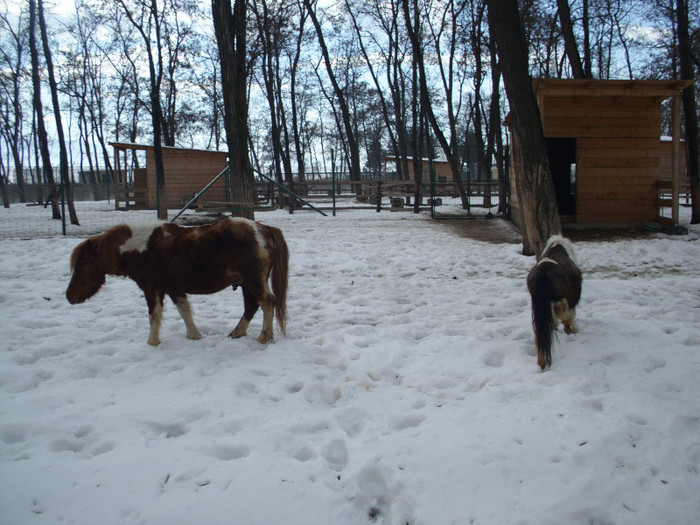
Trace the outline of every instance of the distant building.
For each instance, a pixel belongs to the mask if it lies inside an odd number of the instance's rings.
[[[184,205],[227,167],[228,152],[223,152],[173,147],[162,147],[165,176],[165,204],[168,209],[177,209]],[[155,162],[153,146],[126,143],[110,142],[114,150],[114,191],[115,205],[117,209],[157,209]],[[226,181],[223,177],[207,191],[207,199],[214,201],[226,201]],[[145,152],[145,163],[134,169],[133,156],[138,152]]]

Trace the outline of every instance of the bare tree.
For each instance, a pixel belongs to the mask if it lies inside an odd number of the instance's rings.
[[[20,191],[20,202],[26,202],[24,182],[23,166],[24,146],[22,138],[23,122],[23,113],[21,92],[24,63],[23,55],[27,44],[24,27],[26,22],[24,18],[25,12],[21,11],[14,26],[8,15],[7,6],[3,5],[4,9],[0,16],[0,26],[2,33],[6,36],[0,45],[0,119],[0,135],[6,142],[15,167],[17,185]],[[9,207],[9,202],[6,191],[5,178],[9,179],[9,158],[8,160],[8,173],[2,182],[4,207]]]
[[[163,75],[162,98],[163,109],[162,113],[163,121],[162,125],[164,145],[169,146],[175,146],[180,135],[186,129],[190,119],[188,113],[189,105],[181,102],[181,95],[180,86],[190,80],[193,63],[198,47],[196,40],[199,36],[194,33],[194,20],[198,13],[198,3],[187,0],[163,0],[162,19],[161,25],[163,33],[162,41],[165,47]]]
[[[231,178],[231,192],[233,201],[249,203],[254,202],[254,180],[250,164],[248,144],[249,135],[248,128],[247,80],[247,23],[246,0],[234,0],[233,7],[230,0],[212,0],[212,8],[214,27],[217,39],[221,66],[221,78],[224,97],[224,119],[229,151],[229,166]],[[254,215],[252,211],[239,213],[252,219]]]
[[[467,3],[469,19],[467,32],[469,47],[473,57],[474,69],[472,73],[472,81],[474,85],[473,103],[471,104],[470,117],[475,132],[477,180],[486,180],[490,179],[491,153],[486,143],[488,134],[488,126],[486,122],[482,92],[488,65],[483,58],[485,43],[485,25],[486,4],[485,0],[471,1]],[[490,205],[490,194],[484,196],[484,203]]]
[[[692,209],[691,224],[700,224],[700,195],[699,172],[700,156],[699,147],[697,106],[694,86],[689,86],[683,91],[682,96],[685,123],[685,139],[687,163],[687,173],[690,180],[692,200]],[[687,0],[676,0],[676,9],[678,40],[678,53],[681,79],[697,79],[697,72],[700,67],[700,57],[693,56],[689,28],[689,9]],[[693,69],[693,62],[695,62],[695,73]]]
[[[294,50],[290,52],[290,102],[292,114],[292,133],[297,164],[297,177],[300,182],[306,180],[305,153],[305,144],[303,138],[303,124],[305,120],[303,110],[303,105],[304,97],[300,94],[298,77],[302,49],[306,36],[305,24],[308,17],[308,13],[304,7],[302,2],[297,1],[296,4],[298,15],[297,33]]]
[[[29,42],[32,66],[33,104],[36,126],[36,137],[41,155],[42,169],[45,181],[52,188],[46,201],[50,201],[52,209],[52,218],[60,220],[62,216],[59,204],[59,197],[58,192],[53,175],[53,171],[48,141],[48,136],[44,120],[43,110],[43,106],[41,98],[41,83],[39,71],[39,58],[36,37],[36,30],[37,10],[35,0],[29,0]]]
[[[411,7],[408,1],[402,2],[407,32],[412,44],[413,52],[418,74],[418,84],[422,109],[425,113],[434,134],[437,139],[457,182],[463,208],[469,210],[469,204],[462,180],[458,150],[452,147],[441,127],[435,114],[428,87],[427,75],[421,38],[421,16],[417,4],[417,0],[414,0]]]
[[[261,63],[260,71],[270,114],[270,127],[272,143],[273,163],[278,180],[284,180],[293,184],[289,144],[285,138],[288,134],[282,93],[283,75],[281,62],[284,49],[288,47],[290,35],[288,24],[290,17],[291,6],[274,2],[250,2],[250,7],[254,16],[256,26],[258,30],[259,56]]]
[[[51,55],[47,30],[44,13],[43,0],[37,0],[38,16],[45,60],[53,106],[54,117],[59,144],[59,156],[60,162],[59,167],[61,180],[63,184],[63,189],[68,207],[71,224],[79,225],[77,214],[74,206],[71,182],[69,175],[68,150],[65,138],[62,121],[58,93],[58,88],[54,73],[53,61]]]
[[[339,115],[348,145],[350,166],[350,179],[354,181],[361,181],[361,168],[359,148],[352,122],[352,117],[345,93],[339,83],[333,68],[333,63],[330,56],[322,28],[316,11],[317,6],[312,4],[312,0],[303,0],[316,31],[328,77],[332,84],[335,97],[339,110]]]
[[[204,60],[199,63],[202,67],[195,71],[197,87],[204,93],[205,100],[204,109],[205,107],[204,125],[208,136],[206,144],[208,148],[219,149],[223,140],[222,117],[223,111],[221,99],[220,63],[215,41],[211,46],[208,42],[203,45],[203,55]]]
[[[419,103],[409,97],[407,86],[409,82],[404,66],[410,53],[411,44],[402,29],[404,25],[401,19],[403,15],[400,3],[375,0],[371,2],[353,2],[346,0],[346,8],[358,38],[358,43],[379,96],[390,145],[388,149],[394,153],[398,180],[409,180],[409,107],[411,102],[415,102],[418,109]],[[421,179],[421,169],[414,169],[414,178]],[[364,20],[373,21],[369,26]],[[361,14],[363,21],[358,19]],[[415,162],[421,162],[419,157]]]
[[[566,53],[568,57],[574,79],[582,79],[586,77],[576,41],[571,17],[571,13],[568,0],[557,0],[559,18],[564,38]],[[583,1],[587,3],[588,0]]]
[[[370,56],[370,52],[365,43],[367,36],[359,24],[356,9],[357,4],[353,5],[349,0],[345,0],[345,8],[349,17],[358,40],[358,45],[367,67],[369,73],[376,88],[376,92],[379,102],[382,116],[389,139],[392,146],[392,151],[399,153],[399,144],[397,140],[398,128],[401,123],[396,122],[396,132],[392,124],[392,114],[396,114],[392,111],[390,102],[384,94],[373,60]],[[397,172],[401,172],[402,163],[399,159],[398,153],[396,156]],[[403,149],[404,159],[407,159],[407,152]],[[404,178],[399,175],[399,179]]]
[[[540,255],[549,236],[561,233],[561,227],[538,106],[532,87],[532,81],[528,71],[528,48],[519,15],[517,0],[488,0],[488,17],[491,38],[495,41],[504,82],[511,109],[513,135],[517,142],[513,148],[514,165],[518,165],[517,190],[521,213],[521,227],[523,235],[523,252],[529,254]]]
[[[152,0],[134,5],[127,4],[127,0],[117,0],[129,21],[141,36],[147,54],[150,83],[150,107],[153,130],[154,154],[156,182],[157,215],[160,220],[167,220],[168,214],[166,204],[164,164],[162,152],[163,140],[163,112],[160,98],[164,64],[162,52],[163,48],[161,26],[162,19],[158,6],[157,0]]]

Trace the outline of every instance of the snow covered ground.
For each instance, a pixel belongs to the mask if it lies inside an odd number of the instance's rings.
[[[226,337],[242,312],[241,291],[191,297],[202,340],[186,340],[184,326],[173,305],[167,303],[160,347],[147,346],[148,324],[146,304],[134,282],[110,277],[102,292],[83,305],[70,306],[63,295],[69,279],[68,259],[77,238],[0,240],[0,525],[75,524],[344,525],[367,523],[424,525],[447,524],[700,524],[700,229],[692,228],[689,236],[577,243],[577,254],[585,279],[578,315],[579,335],[559,334],[551,370],[542,373],[536,365],[525,277],[534,260],[520,255],[520,245],[472,241],[439,222],[410,214],[342,214],[335,218],[277,212],[259,215],[263,222],[283,228],[291,251],[288,336],[265,346],[254,341],[262,319],[256,315],[247,338],[232,340]]]

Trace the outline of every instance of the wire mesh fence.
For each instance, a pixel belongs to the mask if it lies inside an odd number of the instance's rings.
[[[396,213],[424,213],[436,218],[488,217],[498,213],[498,195],[471,186],[466,196],[466,206],[458,188],[452,183],[439,185],[423,184],[419,186],[410,181],[390,181],[374,180],[356,181],[327,179],[296,183],[287,187],[291,193],[283,192],[271,185],[259,185],[255,212],[274,211],[278,213],[311,213],[328,216],[350,213],[357,214]],[[63,219],[54,219],[51,206],[14,202],[7,207],[0,208],[0,239],[21,239],[64,235],[78,237],[91,236],[123,222],[150,222],[158,220],[155,209],[116,209],[114,200],[75,200],[75,207],[79,225],[70,224],[65,202],[60,204]],[[240,210],[241,203],[212,202],[203,197],[184,210],[168,210],[168,218],[178,217],[177,223],[192,224],[207,222]]]
[[[71,225],[66,211],[63,215],[65,219],[54,219],[51,206],[14,203],[8,208],[0,208],[0,239],[23,239],[58,236],[63,235],[80,237],[96,234],[122,222],[147,221],[155,221],[157,217],[155,210],[149,210],[122,212],[115,210],[113,202],[105,201],[79,201],[74,203],[80,225]]]

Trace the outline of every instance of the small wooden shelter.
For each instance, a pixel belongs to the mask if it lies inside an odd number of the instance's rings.
[[[680,93],[694,82],[685,80],[642,80],[636,81],[610,80],[535,79],[533,85],[540,111],[561,222],[583,225],[606,224],[640,224],[657,221],[678,224],[678,190],[680,178]],[[674,133],[672,137],[673,167],[670,180],[664,181],[661,172],[661,103],[672,96],[673,102]],[[511,197],[512,217],[519,222],[519,207],[515,185],[519,167],[513,164],[511,179]],[[662,217],[658,210],[664,207],[671,209],[670,217]],[[664,200],[659,198],[662,193],[672,194],[671,198]],[[512,148],[518,148],[517,137],[512,137]]]
[[[174,147],[162,147],[165,176],[166,208],[177,209],[187,204],[194,195],[200,191],[227,167],[228,152],[224,152]],[[154,147],[130,143],[111,142],[115,157],[114,191],[115,205],[117,209],[157,209],[156,181]],[[207,190],[207,200],[226,201],[226,177],[222,177]],[[145,153],[145,157],[134,161],[138,151]]]
[[[447,160],[442,159],[440,160],[436,159],[432,160],[423,157],[422,162],[423,180],[427,182],[430,180],[429,175],[429,171],[431,164],[435,174],[435,181],[441,183],[452,182],[456,182],[453,172]],[[384,156],[384,180],[394,180],[397,175],[397,169],[396,164],[400,160],[394,156]],[[414,165],[412,157],[408,157],[408,180],[414,181]]]

